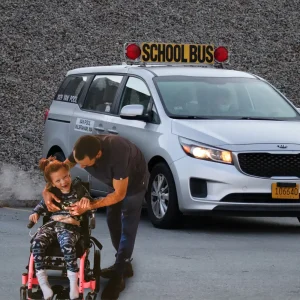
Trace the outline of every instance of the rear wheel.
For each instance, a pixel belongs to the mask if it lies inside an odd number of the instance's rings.
[[[100,264],[101,262],[101,257],[100,250],[95,250],[94,257],[93,275],[96,281],[96,283],[95,292],[98,293],[100,289],[100,278],[101,268]]]
[[[155,227],[160,228],[171,228],[180,227],[182,220],[182,216],[179,210],[178,205],[177,193],[175,184],[172,173],[168,166],[164,163],[159,163],[153,167],[150,178],[149,183],[149,187],[148,192],[146,197],[149,216],[152,223]]]

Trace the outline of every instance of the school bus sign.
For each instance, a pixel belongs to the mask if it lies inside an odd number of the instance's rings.
[[[224,47],[218,47],[216,50],[213,44],[185,44],[163,43],[146,43],[144,42],[140,44],[130,43],[125,48],[125,54],[128,59],[145,63],[154,64],[166,63],[175,64],[214,64],[216,59],[217,62],[225,62],[228,58],[228,50]]]
[[[214,63],[214,46],[212,45],[181,44],[150,43],[142,43],[141,48],[141,61],[143,62],[160,63],[158,62],[171,63],[205,63],[209,64]]]

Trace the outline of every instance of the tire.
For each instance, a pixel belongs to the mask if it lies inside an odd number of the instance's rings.
[[[85,300],[96,300],[97,296],[97,294],[93,294],[90,292],[89,292],[86,297]]]
[[[100,267],[101,261],[101,257],[100,250],[95,250],[94,257],[93,275],[96,281],[95,293],[98,293],[100,289],[100,281],[101,265]]]
[[[154,227],[165,229],[179,228],[182,224],[182,215],[179,210],[178,203],[177,193],[175,184],[172,173],[168,166],[164,163],[159,163],[152,168],[149,182],[148,191],[146,197],[148,211],[149,217]],[[157,193],[155,188],[161,180],[161,187],[159,193]],[[164,213],[162,207],[164,207],[165,211]],[[168,194],[168,197],[165,195]]]
[[[27,300],[27,291],[25,287],[21,287],[20,290],[20,300]]]
[[[65,157],[64,153],[59,151],[60,152],[55,152],[52,156],[56,157],[56,159],[62,162],[64,162],[66,158]]]

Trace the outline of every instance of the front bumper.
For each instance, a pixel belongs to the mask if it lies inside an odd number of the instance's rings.
[[[300,184],[300,179],[290,178],[276,178],[269,179],[252,177],[241,173],[235,166],[200,160],[186,156],[181,159],[176,161],[170,166],[173,174],[177,190],[178,200],[180,210],[184,213],[209,213],[238,215],[269,216],[300,216],[300,200],[276,199],[272,199],[271,190],[271,184],[275,182],[283,182],[296,183]],[[202,185],[206,187],[206,191],[197,194],[191,185],[191,182],[195,187],[198,181],[198,186]]]

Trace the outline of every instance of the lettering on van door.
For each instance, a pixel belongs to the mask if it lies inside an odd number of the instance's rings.
[[[94,121],[92,120],[85,119],[79,118],[77,118],[74,130],[88,133],[92,133],[94,125]]]

